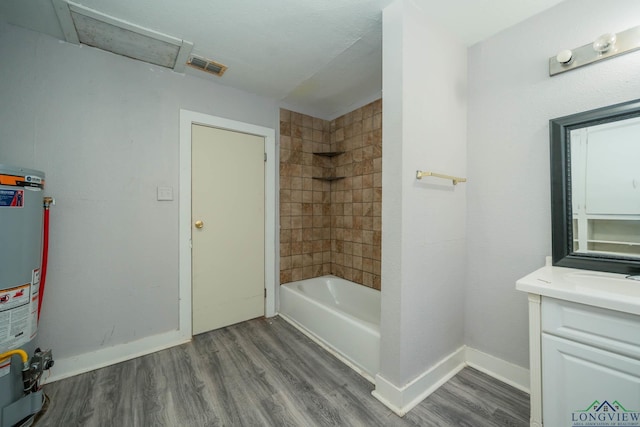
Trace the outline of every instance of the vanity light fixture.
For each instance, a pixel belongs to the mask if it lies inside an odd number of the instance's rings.
[[[555,56],[549,58],[549,75],[552,76],[602,60],[640,49],[640,26],[639,26],[617,33],[607,33],[600,36],[593,42],[571,50],[562,50]]]

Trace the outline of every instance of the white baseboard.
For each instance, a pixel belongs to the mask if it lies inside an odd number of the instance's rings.
[[[380,375],[376,375],[376,388],[371,394],[399,416],[403,416],[466,366],[472,367],[520,390],[529,393],[529,370],[469,347],[463,346],[405,385],[398,387]]]
[[[465,367],[465,347],[463,346],[443,359],[435,365],[407,384],[399,388],[384,378],[380,374],[376,375],[376,387],[372,394],[386,406],[399,416],[403,416],[428,396],[454,376]]]
[[[128,360],[165,349],[191,341],[191,336],[185,336],[180,330],[176,330],[165,333],[148,337],[135,341],[106,348],[92,352],[66,358],[62,359],[56,359],[54,354],[55,365],[50,371],[52,374],[44,379],[42,383],[49,383]]]
[[[493,356],[472,348],[466,346],[466,364],[471,367],[476,369],[489,375],[496,379],[527,393],[530,393],[529,383],[530,381],[529,370]]]

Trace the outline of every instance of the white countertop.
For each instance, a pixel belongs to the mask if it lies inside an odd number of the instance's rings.
[[[516,289],[522,291],[548,297],[640,315],[640,281],[625,279],[626,275],[602,272],[550,266],[545,266],[520,279],[516,283]]]

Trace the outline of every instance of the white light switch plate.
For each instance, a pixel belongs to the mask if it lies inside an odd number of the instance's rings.
[[[171,187],[164,187],[158,186],[157,189],[157,200],[160,201],[172,201],[173,199],[173,188]]]

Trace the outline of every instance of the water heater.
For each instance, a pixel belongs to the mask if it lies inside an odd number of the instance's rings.
[[[34,341],[38,325],[38,308],[40,293],[43,228],[43,192],[45,176],[43,172],[0,164],[0,427],[25,426],[32,424],[33,415],[42,409],[43,395],[38,383],[42,372],[52,365],[51,352],[36,351]]]

